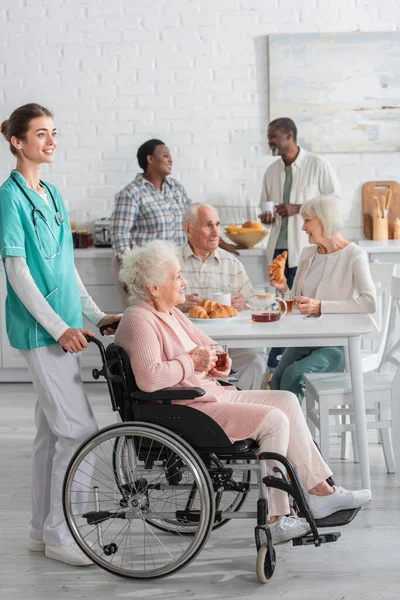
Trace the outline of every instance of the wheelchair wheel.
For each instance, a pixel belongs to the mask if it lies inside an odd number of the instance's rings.
[[[146,423],[137,422],[128,424],[124,423],[104,428],[92,436],[77,450],[68,467],[64,482],[63,499],[65,517],[74,539],[85,554],[99,566],[116,575],[139,579],[157,578],[173,574],[188,565],[205,545],[214,523],[214,504],[212,484],[204,463],[193,449],[178,436],[164,428]],[[126,481],[119,488],[115,481],[115,448],[119,440],[124,440],[122,445],[126,447],[124,470]],[[167,525],[170,520],[191,524],[193,536],[169,535]],[[187,485],[196,487],[198,499],[198,510],[194,511],[186,508]],[[161,532],[152,522],[164,524],[165,530]]]
[[[125,438],[120,437],[115,441],[114,456],[113,454],[115,479],[118,487],[122,492],[130,479],[127,441]],[[215,507],[216,511],[233,512],[239,511],[245,500],[248,492],[241,492],[226,490],[219,492],[214,493]],[[180,520],[171,519],[166,522],[157,519],[150,521],[155,528],[172,533],[177,533],[185,535],[191,535],[196,532],[196,527],[189,522],[183,522]],[[189,485],[190,474],[184,471],[181,472],[182,479],[180,489],[187,489],[186,505],[187,509],[194,511],[199,510],[199,504],[197,490],[195,486]],[[251,471],[235,471],[233,466],[233,473],[232,478],[236,481],[250,483],[251,475]],[[227,518],[213,524],[213,531],[228,523],[231,519]],[[228,459],[225,464],[230,465],[230,461]],[[185,499],[181,492],[181,500]]]
[[[271,546],[273,552],[269,553],[267,544],[262,544],[259,549],[257,554],[256,569],[256,573],[260,583],[265,584],[271,579],[274,573],[276,564],[276,554],[275,550],[273,546]]]

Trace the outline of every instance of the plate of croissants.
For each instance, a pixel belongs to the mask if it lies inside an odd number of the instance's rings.
[[[205,299],[198,305],[191,308],[187,316],[193,321],[199,321],[205,319],[224,319],[237,317],[239,313],[234,307],[216,302],[210,299]]]

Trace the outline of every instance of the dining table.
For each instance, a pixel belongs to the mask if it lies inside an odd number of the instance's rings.
[[[196,319],[196,324],[208,335],[218,343],[227,344],[229,348],[292,347],[313,346],[344,346],[347,358],[347,367],[350,375],[352,387],[354,414],[354,421],[360,464],[361,487],[371,489],[367,428],[364,393],[361,351],[361,337],[370,334],[373,329],[373,322],[370,316],[366,314],[323,314],[318,317],[310,317],[294,312],[274,322],[253,322],[251,318],[251,311],[245,309],[234,318],[216,319]]]

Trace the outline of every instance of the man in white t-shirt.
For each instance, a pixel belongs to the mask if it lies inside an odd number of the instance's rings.
[[[188,207],[184,212],[183,223],[188,242],[178,248],[178,259],[181,265],[183,277],[188,281],[185,304],[178,307],[184,312],[188,312],[190,308],[197,305],[205,298],[212,298],[214,293],[231,293],[231,304],[239,311],[244,309],[247,301],[255,292],[243,265],[236,256],[218,247],[220,236],[220,221],[217,211],[210,205],[196,203]],[[233,368],[237,369],[238,379],[238,386],[242,389],[262,389],[266,373],[266,355],[262,349],[244,348],[228,350],[233,362]]]
[[[340,187],[336,175],[328,163],[318,155],[308,152],[297,145],[297,129],[295,124],[290,118],[277,118],[270,123],[268,129],[268,141],[272,154],[281,158],[269,166],[264,176],[261,197],[261,221],[266,224],[272,224],[267,246],[267,258],[268,264],[278,255],[284,251],[288,251],[288,257],[285,269],[285,275],[287,279],[289,288],[291,288],[294,280],[300,255],[303,248],[309,244],[306,234],[302,231],[303,221],[299,214],[301,205],[315,197],[334,194],[340,197]],[[276,357],[284,351],[280,349],[272,349],[268,363],[270,368],[276,367]],[[265,202],[272,202],[276,205],[273,212],[265,211]]]

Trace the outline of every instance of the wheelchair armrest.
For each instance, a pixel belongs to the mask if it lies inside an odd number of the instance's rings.
[[[196,387],[191,387],[187,388],[183,387],[170,387],[168,388],[164,388],[155,392],[148,393],[137,390],[130,393],[130,397],[135,400],[150,402],[155,400],[169,402],[172,400],[190,400],[204,395],[206,390]]]

